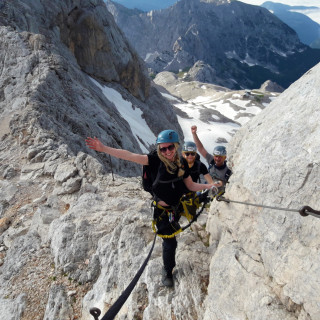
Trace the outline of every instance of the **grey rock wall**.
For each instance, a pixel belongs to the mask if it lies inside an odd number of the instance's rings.
[[[83,139],[88,135],[100,136],[104,142],[114,146],[140,149],[138,142],[133,137],[128,124],[120,115],[114,106],[90,80],[90,76],[119,91],[125,99],[131,102],[133,106],[140,108],[147,123],[152,131],[156,134],[169,127],[176,128],[183,139],[183,135],[171,106],[151,85],[141,61],[122,35],[102,1],[37,2],[11,1],[2,4],[2,13],[0,19],[1,45],[1,77],[0,86],[1,136],[11,133],[8,137],[15,136],[19,143],[26,147],[27,160],[33,162],[48,160],[54,162],[52,149],[59,148],[60,142],[67,145],[66,154],[71,151],[75,154],[83,149]],[[90,30],[93,36],[85,36],[85,39],[100,39],[89,44],[84,44],[78,36],[70,36],[79,33],[83,34],[85,30]],[[158,121],[156,114],[161,108],[163,121]],[[45,171],[51,174],[55,169],[47,164]],[[9,175],[15,172],[15,168],[7,168]],[[100,63],[118,64],[112,68]],[[93,22],[92,26],[85,18],[89,16]],[[102,76],[99,72],[110,73],[109,75]],[[71,22],[66,18],[74,14]],[[106,157],[102,157],[103,162],[109,161]],[[118,167],[118,160],[113,164]]]
[[[88,135],[101,136],[105,143],[138,151],[138,142],[128,130],[129,126],[113,105],[92,82],[68,47],[60,42],[60,31],[51,15],[57,17],[68,8],[102,10],[101,1],[40,1],[1,1],[0,54],[0,122],[0,313],[5,319],[60,320],[74,319],[93,320],[87,311],[92,307],[99,307],[105,313],[125,288],[148,253],[153,238],[149,196],[141,190],[140,181],[137,177],[123,177],[140,175],[141,168],[113,159],[114,176],[110,174],[109,159],[85,148],[83,139]],[[151,259],[137,286],[119,314],[118,319],[239,319],[319,319],[319,266],[318,219],[311,217],[301,218],[299,214],[247,208],[213,202],[208,222],[205,215],[190,229],[179,236],[174,290],[161,287],[161,242],[159,238]],[[318,208],[319,144],[319,65],[285,92],[235,137],[229,151],[234,171],[226,196],[294,208],[303,203]],[[152,87],[144,102],[119,83],[113,83],[104,83],[118,90],[127,99],[143,110],[148,123],[155,133],[163,125],[176,125],[177,121],[171,108]],[[159,109],[164,121],[158,121]]]
[[[303,217],[298,213],[260,208],[238,204],[222,202],[212,206],[207,226],[210,236],[210,244],[216,250],[212,257],[210,267],[210,282],[206,304],[205,319],[318,319],[320,315],[319,295],[320,291],[319,272],[319,235],[320,219],[311,216]],[[319,211],[320,201],[319,177],[320,171],[320,151],[319,144],[320,130],[319,85],[320,65],[318,64],[285,91],[263,111],[237,132],[228,147],[230,157],[234,172],[225,195],[228,199],[284,208],[299,209],[305,204]]]
[[[130,47],[108,13],[102,1],[58,1],[1,1],[0,28],[0,160],[0,313],[7,319],[89,319],[87,306],[94,306],[104,295],[103,291],[84,308],[82,304],[87,293],[91,291],[101,272],[108,272],[112,267],[108,264],[100,264],[99,239],[112,239],[114,230],[121,231],[121,225],[129,224],[125,209],[131,212],[128,202],[139,202],[135,196],[122,196],[133,185],[141,191],[138,180],[124,182],[119,174],[133,176],[140,175],[141,167],[112,159],[113,175],[122,187],[115,185],[110,174],[110,159],[85,147],[84,139],[88,136],[99,136],[106,144],[141,152],[139,145],[128,124],[113,104],[91,80],[93,78],[116,90],[136,108],[140,108],[149,127],[155,134],[169,127],[175,128],[183,136],[172,108],[151,85],[135,52]],[[85,24],[95,40],[91,47],[77,38],[78,32],[83,33]],[[115,273],[113,282],[119,284],[111,294],[115,296],[124,288],[125,279],[122,273],[123,285]],[[100,65],[99,54],[114,67],[110,73],[105,64]],[[144,237],[152,236],[149,217]],[[140,248],[141,256],[135,256],[136,263],[140,263],[146,253]],[[128,272],[132,258],[129,253],[127,268],[123,272]],[[84,61],[77,56],[82,49]],[[122,262],[117,259],[113,263],[118,267]],[[76,51],[71,50],[80,40]],[[103,311],[111,301],[106,300]],[[159,121],[159,109],[163,121]],[[107,74],[98,74],[97,69]],[[69,12],[71,21],[67,21]]]
[[[10,26],[19,31],[27,31],[31,33],[44,35],[53,44],[57,46],[61,40],[71,51],[82,69],[89,74],[108,82],[113,81],[118,82],[135,96],[144,99],[149,96],[150,83],[145,73],[145,69],[140,59],[115,24],[113,19],[102,1],[98,0],[90,1],[84,1],[76,0],[47,2],[33,1],[14,0],[12,1],[5,1],[2,6],[0,24]]]

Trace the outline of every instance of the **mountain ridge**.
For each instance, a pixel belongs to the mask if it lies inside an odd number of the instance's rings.
[[[209,74],[213,83],[235,89],[260,87],[263,82],[270,80],[276,82],[286,88],[320,59],[320,50],[311,49],[300,42],[295,32],[264,8],[245,4],[237,1],[209,2],[181,0],[171,7],[167,9],[128,16],[123,10],[121,6],[109,0],[106,7],[114,14],[117,23],[140,55],[154,72],[187,70],[199,61],[203,62],[202,69]]]

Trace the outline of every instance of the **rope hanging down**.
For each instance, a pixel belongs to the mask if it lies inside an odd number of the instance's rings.
[[[128,286],[123,292],[120,296],[103,317],[101,320],[112,320],[116,316],[136,285],[148,262],[151,256],[152,252],[154,248],[157,235],[155,232],[155,235],[152,246],[149,253],[144,262],[133,279]],[[180,232],[190,227],[192,223],[196,221],[204,209],[206,204],[213,200],[216,195],[214,190],[209,190],[203,194],[203,203],[202,207],[199,211],[187,225],[182,228]],[[94,320],[99,320],[99,316],[101,315],[101,310],[95,307],[90,309],[90,313],[94,318]]]
[[[280,207],[261,205],[263,204],[255,204],[247,202],[244,202],[227,199],[225,198],[221,195],[222,196],[217,196],[216,199],[218,201],[223,201],[228,203],[232,202],[233,203],[243,204],[251,206],[266,208],[277,210],[287,211],[294,212],[298,212],[301,216],[305,217],[309,215],[311,215],[315,217],[320,218],[320,211],[318,211],[313,209],[309,206],[304,206],[299,209],[279,208]]]
[[[156,237],[156,235],[155,235],[152,246],[149,253],[144,262],[133,279],[130,283],[117,300],[106,313],[101,320],[110,320],[114,319],[114,318],[120,310],[123,305],[124,304],[134,288],[143,272],[150,258],[155,245]],[[99,320],[99,317],[101,313],[100,309],[96,308],[92,308],[90,309],[90,313],[94,318],[95,320]]]

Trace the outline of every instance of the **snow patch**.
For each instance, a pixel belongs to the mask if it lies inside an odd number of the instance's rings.
[[[119,92],[112,88],[102,85],[92,78],[90,78],[92,82],[98,86],[102,91],[106,98],[113,103],[123,118],[127,121],[130,126],[133,133],[141,149],[145,153],[149,152],[146,148],[141,142],[140,139],[144,141],[145,144],[150,146],[155,143],[156,137],[150,129],[146,122],[142,117],[142,112],[139,108],[132,105],[132,103],[124,99]]]

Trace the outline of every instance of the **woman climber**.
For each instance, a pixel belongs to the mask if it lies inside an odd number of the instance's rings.
[[[105,145],[97,138],[88,137],[85,144],[91,149],[109,154],[114,157],[133,162],[146,166],[157,171],[157,177],[158,183],[154,184],[152,190],[154,197],[154,219],[156,222],[157,232],[164,235],[171,235],[180,228],[178,221],[180,217],[179,210],[180,200],[186,189],[195,192],[216,187],[215,184],[203,184],[194,182],[190,175],[190,170],[187,162],[184,158],[180,158],[178,151],[179,145],[179,137],[176,131],[172,130],[163,130],[158,136],[156,141],[157,147],[157,152],[148,154],[137,154],[124,149],[117,149]],[[162,253],[163,261],[162,283],[169,287],[173,286],[173,269],[176,265],[175,258],[175,254],[177,246],[177,241],[175,236],[171,237],[163,237],[163,249]]]

